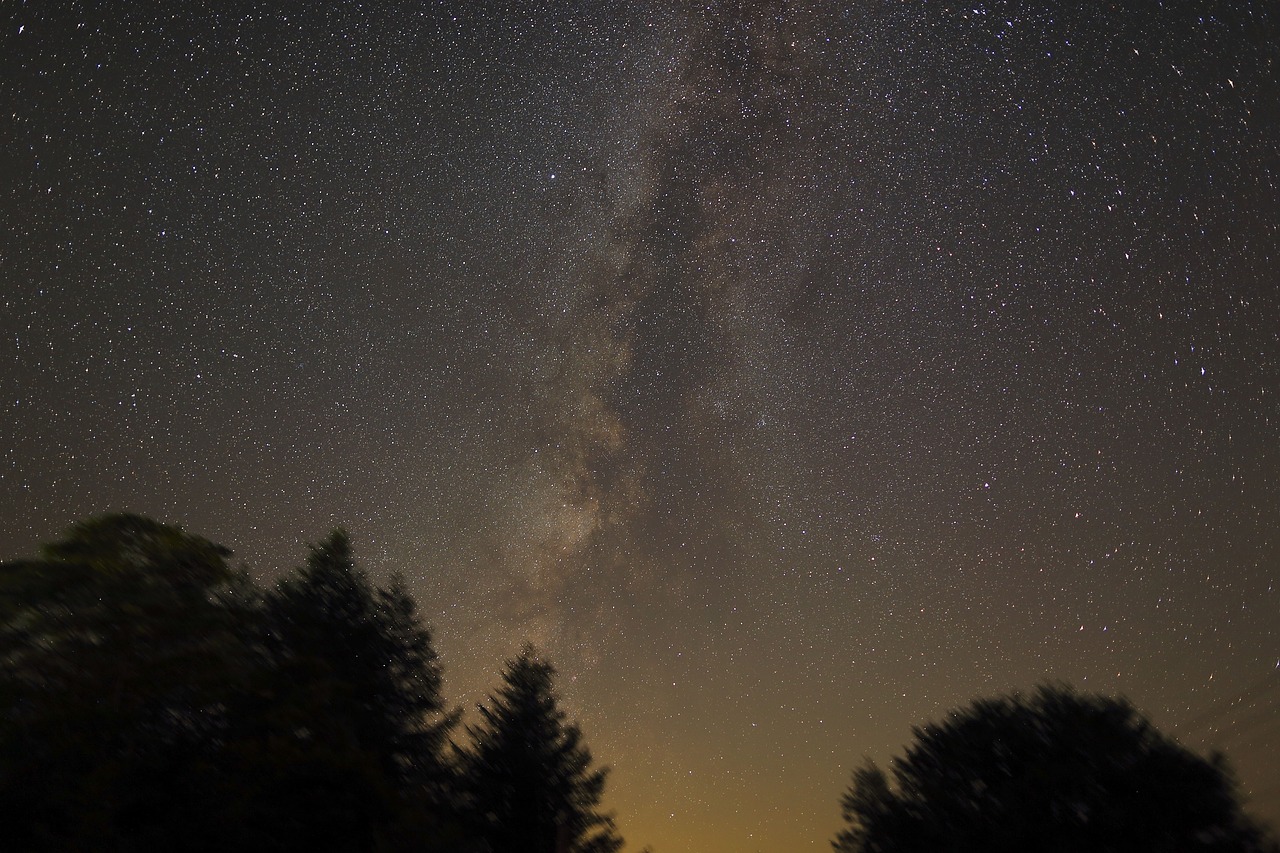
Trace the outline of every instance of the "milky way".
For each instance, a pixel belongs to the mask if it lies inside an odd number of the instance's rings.
[[[614,189],[606,195],[590,252],[550,292],[561,303],[540,306],[553,321],[539,335],[551,350],[535,379],[539,439],[528,465],[546,483],[519,512],[528,547],[511,554],[511,565],[532,574],[532,594],[519,597],[527,605],[574,582],[598,563],[632,577],[656,572],[666,584],[681,567],[668,545],[695,546],[711,564],[730,565],[743,561],[725,527],[756,520],[733,505],[751,497],[747,474],[728,451],[755,415],[740,389],[755,387],[746,359],[760,348],[761,307],[791,301],[791,265],[769,251],[789,239],[787,218],[808,177],[794,168],[811,139],[804,136],[815,110],[804,102],[801,47],[793,30],[796,13],[774,3],[731,11],[712,9],[673,17],[679,32],[665,75],[641,103],[650,113],[614,118],[635,128],[633,150],[595,165]]]
[[[149,513],[226,543],[268,581],[302,558],[305,543],[344,523],[374,576],[403,571],[436,630],[451,699],[469,705],[491,688],[502,660],[532,638],[560,665],[564,697],[611,776],[610,800],[633,847],[695,851],[825,849],[849,769],[865,755],[888,758],[919,724],[976,696],[1055,679],[1130,698],[1193,748],[1225,748],[1260,814],[1280,820],[1276,770],[1280,482],[1280,182],[1280,30],[1267,2],[1122,4],[866,2],[453,3],[412,4],[10,4],[0,15],[0,331],[7,367],[0,375],[0,557],[24,555],[81,516],[117,509]]]

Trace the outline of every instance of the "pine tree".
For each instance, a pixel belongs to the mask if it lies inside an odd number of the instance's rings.
[[[383,711],[399,725],[392,727],[390,744],[397,759],[401,784],[424,786],[438,803],[451,796],[452,774],[444,759],[449,734],[460,716],[456,711],[446,712],[442,695],[442,672],[430,633],[418,620],[416,603],[405,587],[402,577],[396,574],[388,587],[377,590],[378,618],[387,666],[386,677],[390,688],[383,696]]]
[[[533,647],[526,645],[519,657],[507,663],[502,685],[487,707],[480,706],[481,723],[468,729],[474,745],[469,752],[457,751],[463,768],[464,796],[475,827],[494,853],[519,850],[531,853],[613,853],[623,845],[615,831],[612,817],[598,812],[608,769],[591,767],[593,759],[577,724],[566,724],[553,689],[554,667],[539,659]]]
[[[266,644],[275,663],[276,680],[268,704],[277,731],[286,733],[304,753],[348,770],[339,772],[330,788],[337,798],[337,806],[348,811],[344,833],[362,846],[381,829],[404,821],[408,813],[420,807],[442,812],[452,784],[442,748],[458,715],[446,711],[441,694],[441,670],[428,630],[419,623],[414,602],[398,578],[387,589],[376,589],[354,561],[346,532],[338,529],[312,550],[304,567],[265,597]],[[377,789],[373,797],[366,796],[370,787]]]
[[[339,528],[312,549],[305,566],[266,595],[262,607],[263,645],[272,665],[257,691],[262,700],[243,717],[249,725],[247,761],[262,766],[259,815],[268,815],[274,833],[266,847],[287,843],[290,849],[436,850],[457,847],[444,839],[455,834],[451,815],[452,773],[441,753],[457,715],[446,711],[440,692],[440,668],[428,631],[418,621],[413,600],[398,579],[387,589],[375,588],[353,558],[348,534]],[[280,839],[279,827],[293,827],[287,839]]]

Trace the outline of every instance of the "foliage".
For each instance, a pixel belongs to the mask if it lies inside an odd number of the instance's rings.
[[[553,689],[554,667],[541,659],[530,645],[517,658],[507,664],[497,696],[491,696],[489,706],[480,706],[481,723],[468,729],[473,745],[469,752],[458,751],[463,767],[464,794],[475,826],[494,852],[519,850],[538,853],[612,853],[623,845],[610,816],[598,812],[608,770],[591,768],[592,758],[577,724],[566,724]]]
[[[1232,780],[1221,757],[1201,758],[1161,734],[1127,702],[1074,692],[1062,687],[1043,687],[1031,698],[1017,696],[977,702],[943,722],[918,728],[904,758],[893,765],[893,783],[870,762],[857,770],[841,804],[847,827],[832,844],[839,853],[910,853],[943,850],[965,853],[1039,850],[1048,853],[1130,853],[1134,851],[1240,853],[1264,849],[1261,834],[1242,813]]]
[[[313,550],[304,570],[265,595],[227,565],[228,549],[172,526],[133,515],[110,515],[77,524],[64,540],[45,547],[39,559],[0,564],[0,810],[11,818],[5,826],[7,850],[87,850],[218,849],[426,851],[467,849],[470,843],[444,802],[450,779],[441,750],[455,716],[443,712],[440,663],[401,582],[376,590],[354,564],[346,534],[339,531]]]
[[[0,564],[0,695],[5,713],[0,718],[0,811],[24,817],[6,827],[10,843],[25,850],[124,847],[123,836],[142,837],[163,821],[144,819],[150,803],[165,800],[171,807],[162,820],[172,819],[180,810],[173,781],[178,755],[198,763],[226,723],[222,686],[243,676],[245,660],[232,627],[233,609],[219,602],[239,581],[226,562],[229,551],[207,540],[137,515],[103,516],[75,525],[64,540],[44,547],[41,559]]]
[[[442,672],[428,631],[418,623],[415,604],[397,577],[387,589],[374,589],[364,572],[355,565],[346,531],[336,530],[312,551],[304,568],[265,597],[268,642],[279,665],[277,675],[301,691],[324,693],[324,703],[307,703],[317,714],[312,720],[300,721],[315,737],[334,742],[349,742],[367,752],[390,784],[400,788],[427,783],[440,793],[448,782],[442,751],[457,714],[446,714],[441,694]]]

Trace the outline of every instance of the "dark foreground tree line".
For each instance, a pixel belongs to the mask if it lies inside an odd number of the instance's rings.
[[[613,853],[623,845],[610,816],[600,810],[606,775],[556,702],[553,667],[529,647],[507,664],[499,687],[465,730],[442,699],[442,668],[412,598],[399,580],[378,588],[357,565],[341,529],[312,549],[303,568],[266,590],[229,565],[227,549],[175,527],[128,514],[83,521],[35,558],[0,565],[0,848],[23,851],[376,851],[380,853]],[[914,742],[889,776],[870,763],[858,769],[842,802],[846,827],[832,844],[839,853],[1058,851],[1065,853],[1280,853],[1243,811],[1223,759],[1201,758],[1161,735],[1127,703],[1053,686],[1034,695],[978,702],[942,722],[916,730]]]
[[[340,529],[312,548],[305,565],[273,588],[262,590],[228,564],[229,550],[181,529],[133,515],[113,515],[78,523],[62,541],[45,546],[39,558],[0,565],[0,802],[2,849],[28,851],[477,851],[613,853],[623,845],[609,816],[598,811],[606,776],[556,702],[553,667],[529,647],[507,665],[499,688],[457,746],[459,712],[447,709],[441,695],[441,666],[410,595],[398,579],[380,589],[354,564],[347,535]]]

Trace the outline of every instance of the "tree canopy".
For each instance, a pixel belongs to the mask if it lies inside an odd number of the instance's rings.
[[[6,836],[16,849],[113,849],[154,836],[185,811],[176,775],[197,771],[226,726],[224,686],[242,679],[250,662],[234,630],[234,610],[225,599],[238,579],[226,562],[230,551],[206,539],[137,515],[115,514],[78,523],[61,541],[45,546],[39,559],[0,564],[0,701],[0,811],[22,817],[6,824]]]
[[[517,658],[507,663],[500,687],[487,706],[480,706],[481,723],[468,729],[474,744],[469,751],[458,751],[463,770],[464,794],[475,826],[493,851],[527,851],[531,853],[612,853],[622,846],[611,816],[598,812],[608,770],[592,767],[592,756],[577,725],[566,722],[553,688],[554,666],[540,658],[532,646],[526,646]]]
[[[399,576],[379,587],[356,562],[348,534],[339,528],[310,549],[303,566],[265,589],[228,564],[229,549],[178,527],[127,513],[81,521],[34,558],[0,563],[0,813],[6,815],[4,847],[24,851],[364,850],[383,853],[616,853],[624,843],[602,803],[609,770],[596,765],[579,725],[569,721],[555,690],[556,669],[529,644],[505,666],[498,688],[478,710],[463,745],[450,741],[460,717],[443,699],[443,668],[412,596]],[[869,762],[856,770],[842,804],[846,827],[833,842],[837,853],[1022,853],[1280,853],[1244,813],[1230,773],[1221,756],[1200,757],[1161,734],[1127,702],[1045,686],[1033,695],[981,700],[915,732],[913,742],[888,774]]]
[[[458,714],[446,712],[441,694],[442,673],[429,631],[418,623],[415,603],[398,577],[386,588],[375,588],[355,563],[347,533],[339,528],[312,549],[305,566],[265,595],[267,638],[288,676],[300,689],[325,691],[322,713],[306,727],[317,737],[326,725],[330,739],[349,739],[369,754],[389,781],[398,785],[426,782],[437,788],[446,784],[443,749]]]
[[[892,779],[870,762],[856,770],[841,807],[847,826],[832,843],[837,853],[920,853],[938,851],[997,853],[1034,850],[1049,853],[1249,853],[1265,849],[1262,834],[1242,812],[1232,778],[1221,756],[1200,757],[1160,733],[1126,701],[1078,693],[1066,687],[1042,687],[1033,695],[980,700],[940,722],[917,728],[904,758],[894,761]]]
[[[442,675],[429,632],[418,620],[415,604],[399,580],[377,589],[355,564],[346,534],[339,529],[312,550],[305,567],[265,593],[227,565],[228,549],[147,517],[120,514],[83,521],[36,559],[0,563],[0,811],[7,815],[6,844],[21,850],[273,849],[278,850],[362,849],[377,851],[472,850],[451,803],[451,768],[443,748],[457,715],[447,712],[440,692]]]

